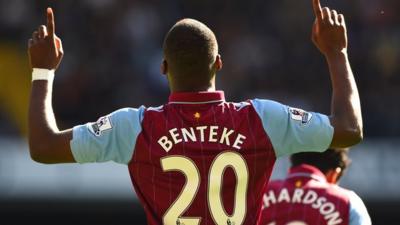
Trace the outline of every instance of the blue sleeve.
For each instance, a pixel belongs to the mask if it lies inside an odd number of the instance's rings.
[[[307,112],[303,110],[289,107],[274,101],[256,99],[251,101],[263,124],[264,129],[271,141],[275,151],[276,156],[280,156],[287,155],[299,152],[313,152],[311,151],[321,152],[325,151],[330,146],[333,136],[333,129],[327,116],[322,114],[311,112]]]
[[[351,191],[349,196],[350,200],[350,212],[349,225],[370,225],[372,224],[371,219],[365,206],[362,200],[355,192]]]
[[[144,107],[140,107],[139,109],[129,108],[121,109],[101,118],[97,122],[76,126],[73,129],[73,138],[70,143],[73,156],[78,163],[101,162],[112,161],[123,164],[128,164],[132,157],[137,137],[141,131],[141,123],[144,111]]]

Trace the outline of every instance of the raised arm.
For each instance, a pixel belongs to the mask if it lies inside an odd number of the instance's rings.
[[[55,28],[54,15],[52,9],[48,7],[47,12],[47,26],[42,25],[34,32],[28,44],[28,50],[31,68],[33,69],[33,80],[30,98],[29,115],[29,143],[31,158],[38,162],[45,163],[52,163],[75,162],[70,149],[70,141],[72,138],[72,130],[60,131],[57,126],[52,107],[52,88],[54,73],[62,59],[63,55],[62,42],[55,34]]]
[[[316,46],[326,58],[329,68],[333,91],[332,100],[330,121],[334,129],[334,133],[331,147],[348,147],[358,143],[363,139],[363,127],[360,102],[358,91],[348,58],[347,51],[347,34],[344,16],[326,7],[322,8],[319,0],[313,0],[313,7],[316,18],[312,30],[312,40]]]

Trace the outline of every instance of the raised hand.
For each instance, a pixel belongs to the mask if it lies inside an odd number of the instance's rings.
[[[312,31],[312,40],[316,46],[326,58],[329,68],[332,85],[332,101],[330,121],[334,129],[333,139],[330,147],[337,148],[349,147],[358,143],[363,139],[363,126],[360,102],[358,91],[347,54],[347,47],[348,43],[346,26],[344,16],[326,7],[321,9],[320,0],[312,0],[314,13],[316,17]]]
[[[41,68],[46,69],[53,70],[57,69],[62,59],[64,53],[61,40],[56,36],[55,31],[55,27],[54,16],[53,12],[51,8],[47,8],[47,26],[43,25],[39,26],[37,30],[34,31],[31,38],[28,43],[28,51],[30,62],[31,68]]]
[[[327,7],[321,8],[320,0],[312,0],[314,13],[316,17],[312,30],[312,41],[321,52],[323,55],[328,56],[342,52],[342,53],[347,51],[347,43],[348,45],[346,26],[344,17],[342,14],[338,14],[336,10],[332,10]]]

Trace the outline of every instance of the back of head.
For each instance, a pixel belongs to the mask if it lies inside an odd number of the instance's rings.
[[[329,149],[322,153],[316,152],[305,152],[293,154],[290,159],[293,166],[297,166],[302,164],[306,164],[314,166],[318,168],[321,172],[326,173],[330,170],[334,170],[339,167],[343,172],[347,168],[350,162],[348,155],[348,149]]]
[[[165,38],[163,46],[164,57],[168,65],[168,73],[175,79],[179,79],[184,77],[184,79],[192,79],[198,82],[207,82],[216,73],[213,71],[213,67],[218,51],[218,46],[216,38],[213,32],[204,24],[194,19],[184,19],[179,21],[170,29]]]

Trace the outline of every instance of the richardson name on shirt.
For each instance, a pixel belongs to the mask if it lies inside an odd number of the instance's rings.
[[[180,128],[173,128],[169,130],[167,135],[163,136],[158,139],[158,144],[167,152],[171,150],[174,145],[183,142],[203,142],[216,143],[223,144],[236,149],[240,150],[244,141],[246,137],[238,132],[236,132],[233,130],[225,127],[213,126],[196,126],[198,127]]]
[[[278,203],[286,202],[292,204],[299,204],[308,205],[317,210],[324,218],[327,222],[327,225],[334,225],[342,223],[342,220],[340,214],[336,209],[335,204],[328,201],[325,197],[319,196],[315,191],[311,190],[305,190],[298,188],[296,188],[291,196],[286,188],[282,188],[279,193],[275,194],[274,190],[271,190],[263,196],[263,208],[266,209],[272,205]]]

